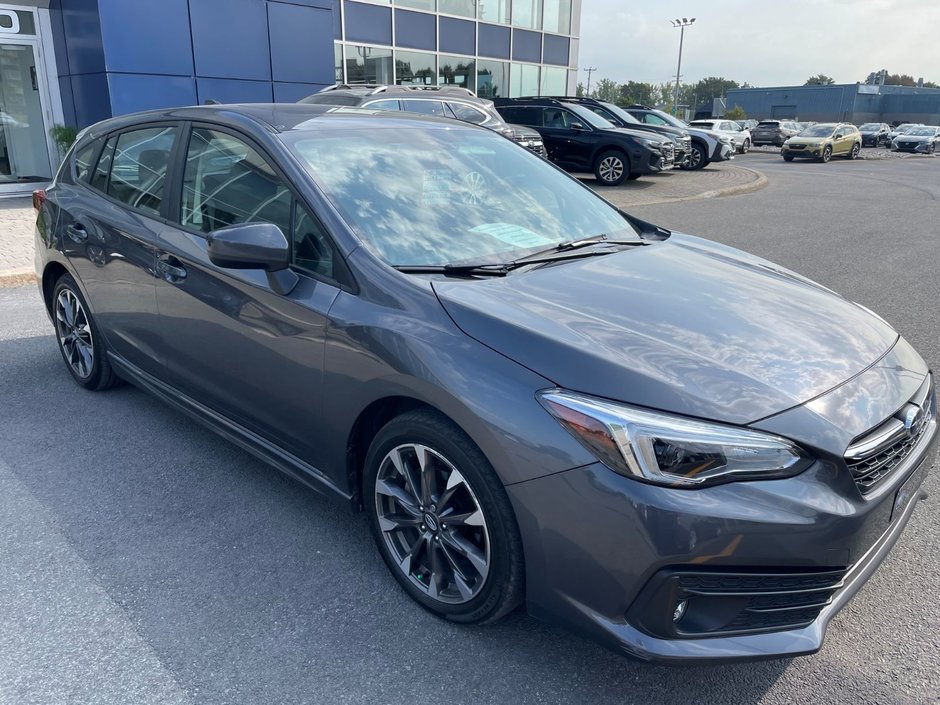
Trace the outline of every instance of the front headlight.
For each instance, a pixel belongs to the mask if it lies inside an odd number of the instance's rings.
[[[732,144],[732,140],[731,137],[723,135],[719,137],[719,139],[722,143],[731,144]]]
[[[787,439],[758,431],[712,423],[637,408],[562,390],[554,389],[538,393],[539,401],[567,430],[606,465],[622,475],[654,484],[678,488],[692,488],[739,480],[777,479],[793,476],[805,470],[813,461],[812,457]]]
[[[651,148],[658,149],[662,147],[665,143],[664,141],[660,140],[644,138],[639,138],[639,141],[646,146]]]

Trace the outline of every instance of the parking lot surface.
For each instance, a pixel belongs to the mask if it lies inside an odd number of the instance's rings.
[[[364,521],[300,486],[132,387],[95,395],[81,390],[68,377],[34,286],[0,289],[0,597],[0,703],[215,703],[256,705],[272,703],[558,703],[909,704],[940,703],[940,573],[938,569],[940,474],[936,469],[925,485],[933,497],[921,505],[889,558],[853,602],[832,622],[823,651],[812,657],[716,667],[664,668],[634,663],[518,612],[496,626],[469,628],[444,623],[426,613],[403,594],[378,557]],[[777,155],[753,153],[735,162],[766,173],[769,187],[748,195],[638,207],[633,213],[663,226],[708,237],[753,252],[807,275],[884,315],[913,343],[936,371],[940,365],[940,159],[785,164]]]

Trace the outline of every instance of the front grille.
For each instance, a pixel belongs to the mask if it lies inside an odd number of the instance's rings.
[[[692,142],[691,138],[687,137],[682,140],[682,146],[685,154],[688,155],[691,153],[692,146]]]
[[[832,600],[834,593],[842,586],[846,570],[841,568],[823,571],[767,574],[753,573],[703,573],[681,574],[679,578],[679,598],[689,600],[685,616],[675,625],[681,636],[727,635],[731,633],[750,633],[796,629],[812,623]]]
[[[675,160],[675,151],[673,143],[669,142],[665,142],[661,147],[662,161],[662,166],[667,168],[673,165]]]
[[[794,150],[802,150],[806,149],[807,145],[805,144],[792,144],[792,142],[789,146],[789,149]]]
[[[933,396],[932,379],[929,375],[919,390],[901,410],[872,431],[857,439],[850,445],[845,454],[846,463],[860,492],[864,495],[874,490],[899,467],[928,431],[936,412]]]
[[[916,149],[918,142],[900,142],[900,140],[897,144],[899,149]]]

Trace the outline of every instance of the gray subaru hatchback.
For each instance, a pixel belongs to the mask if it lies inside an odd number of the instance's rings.
[[[366,514],[380,554],[406,594],[442,618],[464,623],[492,622],[524,603],[531,612],[636,658],[666,663],[789,656],[818,651],[828,623],[881,564],[915,510],[937,447],[936,400],[931,372],[916,351],[879,316],[792,272],[734,249],[658,227],[621,212],[533,153],[485,129],[447,119],[314,105],[241,105],[170,109],[116,118],[83,130],[50,188],[35,193],[39,284],[68,374],[86,390],[103,390],[125,381],[142,388],[316,490]]]

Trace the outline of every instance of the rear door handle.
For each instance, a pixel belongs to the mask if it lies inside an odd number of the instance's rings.
[[[86,241],[88,236],[86,228],[79,222],[75,222],[68,225],[66,231],[70,239],[77,243],[82,243]]]
[[[180,261],[172,255],[164,255],[159,258],[157,264],[158,273],[167,281],[171,283],[176,283],[185,279],[187,275],[187,271]]]

